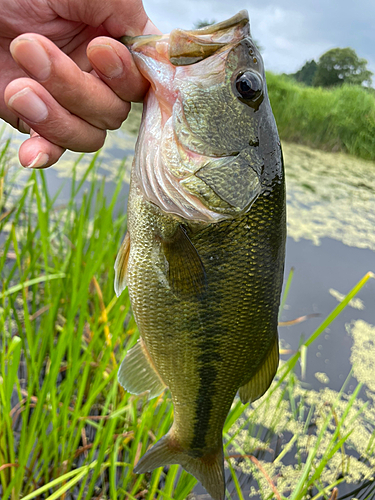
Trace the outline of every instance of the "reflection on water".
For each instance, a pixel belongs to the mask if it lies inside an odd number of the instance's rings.
[[[338,240],[350,246],[375,250],[375,163],[363,161],[347,155],[335,153],[328,153],[293,144],[284,143],[283,148],[285,160],[288,198],[288,235],[297,241],[302,238],[312,240],[316,245],[320,244],[322,238],[327,237]]]
[[[361,310],[365,309],[365,306],[363,301],[359,298],[353,298],[348,304],[349,307],[353,307],[353,308]],[[329,293],[339,301],[337,302],[341,302],[345,299],[345,294],[343,294],[336,290],[330,287],[329,292]]]
[[[279,333],[285,347],[294,351],[298,349],[301,336],[308,338],[321,323],[358,281],[370,270],[374,271],[375,256],[373,250],[350,247],[330,238],[322,238],[320,246],[315,246],[310,240],[302,239],[297,242],[288,237],[287,246],[286,272],[294,265],[295,272],[284,310],[281,315],[281,321],[289,321],[295,318],[313,313],[319,314],[319,317],[313,318],[303,323],[279,328]],[[375,326],[375,280],[370,280],[354,299],[350,306],[345,308],[335,320],[309,348],[307,352],[306,381],[316,390],[322,386],[315,376],[316,372],[325,373],[330,380],[329,387],[339,392],[351,369],[350,359],[353,342],[352,337],[347,333],[346,325],[358,320],[363,320]],[[348,387],[348,392],[353,391],[355,384],[351,383]],[[375,348],[373,354],[375,359]]]

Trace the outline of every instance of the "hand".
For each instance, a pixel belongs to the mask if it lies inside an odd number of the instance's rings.
[[[0,117],[22,132],[30,133],[30,137],[20,146],[19,155],[21,165],[31,168],[48,167],[57,161],[65,149],[84,152],[96,151],[103,145],[107,129],[117,129],[126,118],[130,109],[130,101],[141,101],[149,85],[138,71],[127,48],[113,39],[125,35],[133,36],[143,34],[160,33],[147,17],[141,0],[0,0],[0,65],[2,69],[0,77]]]

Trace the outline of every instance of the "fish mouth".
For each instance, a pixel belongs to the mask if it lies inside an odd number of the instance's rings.
[[[175,29],[168,35],[146,35],[134,37],[125,36],[119,39],[134,53],[141,53],[145,55],[155,55],[155,51],[163,58],[167,58],[173,66],[185,66],[194,64],[208,57],[221,50],[225,50],[230,45],[234,45],[250,35],[250,31],[249,18],[247,10],[242,10],[229,19],[221,22],[198,29],[190,30]]]

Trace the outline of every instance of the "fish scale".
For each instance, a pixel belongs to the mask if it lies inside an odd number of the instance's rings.
[[[119,372],[119,380],[125,389],[137,394],[148,391],[153,398],[169,387],[174,408],[174,421],[170,431],[142,457],[134,469],[140,473],[168,464],[179,463],[199,480],[215,500],[224,499],[224,474],[222,432],[225,420],[238,390],[242,402],[252,401],[262,396],[271,383],[278,365],[278,346],[277,325],[285,252],[285,190],[281,148],[268,99],[261,58],[250,38],[247,13],[242,12],[227,21],[201,30],[186,32],[177,30],[169,35],[125,39],[141,72],[151,81],[156,81],[145,101],[145,109],[132,172],[128,208],[128,232],[117,260],[115,288],[118,295],[127,283],[134,316],[142,338],[126,355]],[[194,209],[179,213],[173,199],[159,206],[151,184],[146,186],[141,163],[151,158],[156,162],[147,166],[161,180],[164,170],[175,189],[169,193],[187,193],[184,203],[194,202]],[[172,134],[156,121],[166,97],[180,135]],[[254,96],[238,95],[236,78],[255,75],[258,87]],[[173,68],[166,51],[168,36],[178,45],[173,48]],[[169,187],[161,182],[156,186],[164,200],[168,200]],[[188,156],[197,168],[179,169]],[[228,41],[228,46],[221,44],[216,54],[215,38]],[[225,96],[225,103],[216,102],[215,95]],[[205,35],[213,42],[208,49],[205,45]],[[197,83],[200,73],[204,79],[204,88]],[[169,79],[163,76],[164,65]],[[221,117],[220,127],[214,126]],[[264,86],[259,90],[260,80]]]
[[[159,281],[159,272],[165,265],[165,259],[154,236],[160,217],[166,217],[139,196],[131,194],[128,226],[135,242],[132,257],[134,261],[134,271],[128,273],[128,285],[134,313],[145,344],[161,376],[171,390],[175,409],[175,430],[184,446],[197,450],[203,455],[208,450],[217,447],[217,436],[221,436],[222,429],[233,398],[239,387],[249,380],[269,350],[271,338],[277,337],[278,299],[282,282],[280,268],[283,264],[283,255],[273,251],[279,244],[284,223],[284,191],[282,183],[270,196],[259,197],[249,213],[240,218],[205,226],[201,230],[194,225],[191,231],[191,240],[201,258],[207,272],[208,292],[203,300],[182,300]],[[276,219],[272,214],[278,204],[280,215]],[[157,262],[149,256],[153,253],[160,256]],[[180,416],[180,405],[176,405],[175,401],[184,401]],[[253,350],[252,357],[248,361],[248,350]],[[213,367],[216,371],[214,379],[210,371]],[[206,356],[210,357],[209,362],[202,362]],[[132,262],[127,265],[133,270]]]

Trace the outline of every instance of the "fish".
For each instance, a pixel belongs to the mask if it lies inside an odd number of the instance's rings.
[[[127,353],[119,369],[118,380],[125,390],[133,394],[147,393],[153,399],[169,388],[174,409],[174,421],[169,431],[141,457],[134,469],[134,473],[144,473],[169,464],[178,464],[198,479],[214,500],[225,499],[223,427],[237,392],[243,403],[253,402],[265,393],[276,374],[279,358],[277,323],[285,260],[286,218],[284,170],[280,140],[268,97],[263,61],[250,33],[248,12],[244,10],[225,21],[195,30],[174,29],[170,34],[121,38],[129,49],[140,72],[151,84],[144,101],[143,114],[132,167],[128,207],[127,232],[115,262],[115,290],[118,297],[127,286],[133,312],[140,334],[139,340]]]

